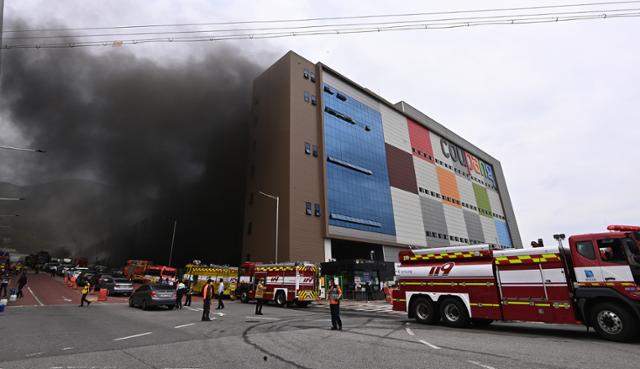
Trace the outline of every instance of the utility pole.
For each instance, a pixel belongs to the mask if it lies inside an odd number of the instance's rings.
[[[172,256],[175,238],[175,236],[177,225],[177,220],[174,220],[173,234],[172,237],[170,252],[168,266],[171,267],[172,261]]]

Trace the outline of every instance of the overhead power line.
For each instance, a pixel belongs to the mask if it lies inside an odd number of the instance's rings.
[[[119,33],[67,34],[37,36],[39,35],[17,36],[4,37],[5,40],[33,40],[81,38],[106,37],[141,36],[176,35],[193,34],[198,34],[240,32],[281,31],[294,32],[298,30],[317,29],[332,28],[339,27],[345,30],[351,27],[373,26],[378,27],[396,25],[462,21],[466,22],[484,20],[493,20],[508,19],[526,17],[552,17],[585,15],[592,14],[601,15],[606,12],[611,15],[619,13],[640,11],[640,8],[627,8],[623,9],[597,10],[574,11],[568,12],[555,12],[524,14],[512,14],[468,17],[458,17],[427,19],[422,19],[395,21],[395,20],[379,22],[336,23],[282,27],[234,28],[223,28],[196,30],[176,31],[139,32]]]
[[[589,7],[609,5],[638,4],[640,0],[630,0],[628,1],[618,1],[563,4],[539,6],[500,8],[491,8],[467,10],[437,11],[439,12],[422,12],[391,14],[322,17],[290,19],[268,20],[229,21],[221,22],[184,23],[162,24],[130,25],[118,26],[92,27],[25,29],[21,29],[5,30],[4,33],[48,32],[71,31],[132,29],[139,28],[179,27],[200,26],[231,25],[254,24],[287,23],[308,22],[314,22],[344,20],[387,18],[426,16],[439,15],[480,13],[493,12],[520,11],[584,7]]]
[[[640,7],[631,9],[617,9],[593,11],[584,11],[549,13],[468,17],[458,17],[423,20],[392,22],[343,24],[327,25],[320,27],[276,27],[272,28],[228,29],[202,31],[186,36],[174,31],[170,36],[139,38],[125,38],[93,40],[82,40],[83,36],[77,36],[71,41],[53,41],[10,44],[2,45],[6,49],[42,48],[94,47],[99,46],[118,46],[147,43],[186,42],[206,42],[230,40],[281,38],[287,37],[367,33],[378,32],[443,29],[478,26],[501,25],[532,24],[615,18],[631,18],[640,17]],[[145,36],[157,36],[164,33],[144,33]],[[123,34],[109,34],[108,36],[123,36]]]

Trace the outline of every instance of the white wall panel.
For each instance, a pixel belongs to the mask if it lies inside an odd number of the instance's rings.
[[[434,165],[414,156],[413,159],[417,182],[418,186],[428,189],[430,191],[434,191],[440,193],[440,188],[436,170]]]
[[[446,158],[443,153],[442,151],[440,142],[441,138],[440,136],[431,131],[429,131],[431,141],[433,149],[434,157],[448,164],[452,164],[452,162],[450,158]]]
[[[324,83],[328,84],[333,87],[343,92],[362,103],[368,106],[374,110],[379,111],[379,103],[361,91],[353,88],[350,85],[328,73],[323,73],[323,79]]]
[[[458,189],[461,197],[461,201],[472,205],[477,207],[477,203],[474,191],[473,190],[472,182],[464,177],[458,176],[457,181]]]
[[[484,236],[485,237],[484,242],[486,243],[498,245],[499,244],[498,237],[494,220],[485,216],[480,216],[481,223]]]
[[[379,109],[382,119],[385,142],[403,150],[409,153],[412,153],[407,120],[404,116],[391,109],[383,104],[379,104]]]
[[[447,224],[447,228],[450,236],[454,236],[461,237],[467,239],[469,238],[464,217],[463,210],[452,206],[449,206],[445,204],[444,209],[445,217]],[[460,241],[450,240],[452,245],[465,243]]]
[[[487,187],[487,191],[490,203],[491,208],[493,212],[500,215],[500,216],[504,216],[504,213],[501,200],[499,194],[495,191]]]
[[[422,246],[426,246],[426,238],[420,202],[418,195],[395,188],[391,186],[391,191],[397,242],[402,244]]]

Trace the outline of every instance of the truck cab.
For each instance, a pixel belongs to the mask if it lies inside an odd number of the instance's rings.
[[[608,232],[573,236],[569,238],[569,247],[570,257],[566,257],[567,266],[573,278],[573,293],[575,301],[577,317],[596,329],[600,335],[615,340],[625,340],[637,333],[640,320],[640,248],[637,241],[638,231],[616,228]],[[628,326],[634,326],[629,331]]]

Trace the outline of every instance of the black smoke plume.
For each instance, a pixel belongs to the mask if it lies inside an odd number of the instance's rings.
[[[47,154],[3,153],[1,159],[12,168],[13,178],[0,179],[4,182],[22,182],[29,185],[8,189],[28,199],[12,206],[22,215],[14,222],[13,246],[23,251],[67,249],[77,256],[108,258],[115,265],[128,258],[152,259],[158,264],[167,262],[174,219],[178,222],[173,259],[173,265],[181,265],[194,259],[210,262],[234,264],[239,261],[243,222],[244,192],[252,81],[262,68],[239,49],[228,44],[219,44],[183,62],[162,63],[124,48],[96,52],[81,48],[3,50],[2,81],[2,114],[32,146],[48,150]]]

